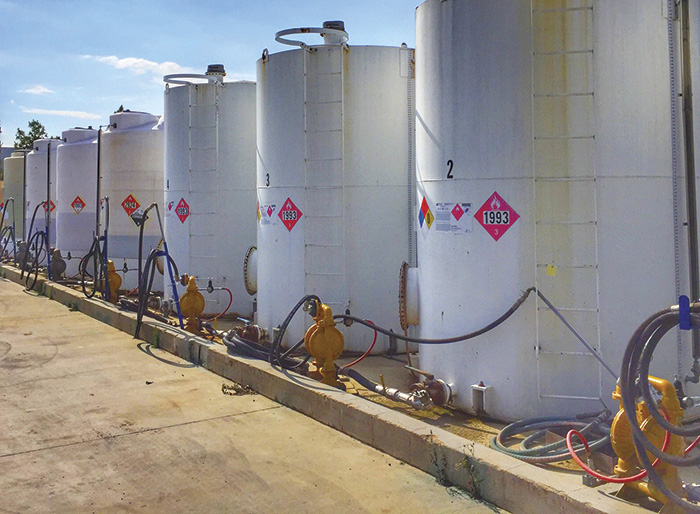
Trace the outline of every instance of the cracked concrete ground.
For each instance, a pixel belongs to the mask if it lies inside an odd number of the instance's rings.
[[[262,512],[289,513],[328,510],[338,513],[493,512],[497,509],[469,498],[461,489],[441,487],[433,477],[261,396],[223,394],[221,378],[53,301],[25,293],[20,286],[0,279],[0,512]]]

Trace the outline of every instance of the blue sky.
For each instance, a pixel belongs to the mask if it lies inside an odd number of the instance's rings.
[[[184,72],[203,73],[209,63],[224,63],[228,80],[255,79],[255,63],[265,47],[272,53],[290,48],[274,42],[274,33],[287,27],[320,26],[324,20],[343,19],[353,45],[400,45],[403,41],[413,48],[415,41],[414,11],[421,0],[307,0],[300,2],[280,0],[200,0],[196,2],[149,0],[61,0],[0,0],[0,139],[4,147],[13,145],[17,128],[27,129],[28,120],[37,119],[45,125],[50,136],[59,136],[62,131],[75,126],[100,125],[108,122],[108,116],[122,104],[125,108],[161,114],[163,110],[163,74]],[[310,36],[310,42],[321,42],[320,36]]]

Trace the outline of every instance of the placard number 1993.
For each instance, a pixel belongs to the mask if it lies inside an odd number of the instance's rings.
[[[509,211],[483,211],[483,223],[489,225],[505,225],[509,224]]]

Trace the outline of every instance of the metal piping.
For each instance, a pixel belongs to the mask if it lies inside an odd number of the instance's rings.
[[[698,252],[697,200],[695,162],[692,87],[690,41],[689,16],[689,0],[681,0],[681,28],[682,38],[681,51],[682,73],[682,92],[686,178],[688,245],[690,290],[692,301],[700,300],[700,274]],[[686,381],[696,383],[700,382],[700,333],[696,330],[692,330],[692,354],[694,362],[691,369],[692,375],[686,377]]]
[[[25,152],[23,159],[23,182],[22,186],[23,190],[23,194],[22,199],[23,199],[22,212],[23,219],[22,220],[22,225],[23,229],[22,236],[22,241],[27,241],[26,234],[27,230],[26,221],[27,218],[26,213],[27,206],[26,193],[26,177],[27,155],[28,152]]]
[[[47,147],[47,182],[46,180],[47,188],[45,210],[45,222],[47,258],[47,272],[49,280],[52,280],[51,267],[51,255],[49,238],[50,234],[51,199],[50,196],[50,168],[51,162],[50,158],[51,146],[52,141],[49,140]]]

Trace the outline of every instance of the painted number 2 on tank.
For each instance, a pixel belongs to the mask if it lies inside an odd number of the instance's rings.
[[[498,241],[505,233],[520,217],[514,209],[495,191],[479,209],[475,215],[476,219],[488,233],[492,236],[495,241]]]

